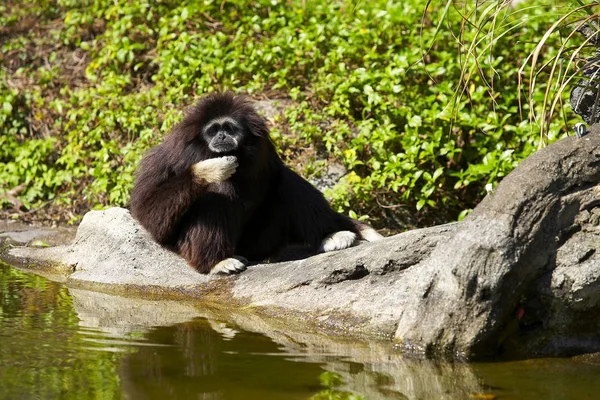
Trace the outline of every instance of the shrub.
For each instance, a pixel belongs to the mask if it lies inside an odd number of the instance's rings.
[[[288,161],[306,175],[318,173],[324,163],[335,159],[343,163],[350,173],[327,194],[338,209],[351,215],[368,215],[374,224],[398,230],[457,219],[481,199],[486,183],[495,184],[540,144],[536,129],[527,119],[528,106],[519,109],[518,69],[552,22],[557,8],[550,2],[521,10],[520,14],[505,17],[528,20],[496,42],[492,53],[480,60],[480,68],[493,71],[493,83],[470,71],[466,89],[464,70],[455,42],[455,29],[464,21],[458,9],[430,6],[424,14],[423,1],[286,1],[96,0],[31,0],[26,4],[8,6],[0,20],[6,26],[0,37],[2,59],[6,67],[0,71],[0,190],[6,191],[25,183],[19,197],[28,209],[50,204],[42,216],[48,218],[48,210],[65,218],[79,216],[90,207],[127,204],[136,165],[146,149],[155,144],[181,116],[181,111],[202,93],[226,89],[260,98],[291,99],[292,103],[274,123],[273,134],[277,144]],[[556,120],[549,126],[550,141],[566,133],[564,121]],[[549,40],[542,56],[551,56],[559,44]],[[544,84],[536,85],[533,98],[543,97]],[[34,29],[23,29],[23,25],[34,19]],[[447,26],[438,27],[442,16]]]

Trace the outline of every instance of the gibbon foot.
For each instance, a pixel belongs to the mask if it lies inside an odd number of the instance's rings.
[[[376,230],[369,226],[364,226],[360,228],[360,237],[364,240],[371,242],[377,241],[383,239],[384,237],[376,231]]]
[[[236,256],[225,259],[218,263],[211,269],[210,274],[230,275],[239,273],[245,270],[248,263],[248,260],[243,257],[239,256]]]
[[[350,231],[340,231],[329,235],[323,240],[319,249],[319,252],[328,252],[345,249],[350,247],[356,242],[357,236],[356,234]]]

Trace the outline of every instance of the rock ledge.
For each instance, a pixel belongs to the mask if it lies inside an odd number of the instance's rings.
[[[117,208],[87,213],[72,245],[42,249],[24,247],[11,249],[12,256],[56,263],[69,285],[87,287],[100,291],[139,292],[210,299],[226,306],[252,306],[264,313],[303,319],[315,327],[342,334],[393,338],[405,352],[469,358],[503,354],[524,356],[569,355],[577,353],[600,351],[600,256],[600,186],[600,129],[594,125],[589,136],[561,140],[529,157],[512,173],[462,222],[408,232],[339,252],[323,254],[299,261],[254,266],[238,276],[222,278],[197,274],[180,257],[159,247],[132,218],[127,210]]]

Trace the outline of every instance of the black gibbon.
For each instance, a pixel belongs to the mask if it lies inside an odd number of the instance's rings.
[[[182,255],[193,268],[202,273],[236,273],[245,269],[248,263],[272,259],[289,246],[301,246],[308,255],[351,247],[360,237],[371,242],[382,237],[366,224],[353,220],[334,211],[320,192],[308,182],[284,165],[271,141],[265,119],[258,115],[248,100],[230,93],[206,95],[187,112],[182,122],[177,125],[161,144],[150,150],[143,159],[139,168],[130,203],[132,214],[159,244]]]

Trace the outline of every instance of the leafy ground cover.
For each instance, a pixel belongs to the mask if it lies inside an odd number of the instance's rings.
[[[489,48],[483,48],[476,64],[481,75],[465,67],[468,60],[458,54],[456,41],[477,38],[466,26],[460,9],[431,3],[425,11],[423,1],[367,1],[313,0],[309,1],[77,0],[6,0],[0,6],[0,216],[75,222],[90,208],[112,205],[126,206],[137,163],[146,149],[159,142],[188,106],[201,94],[216,90],[232,90],[260,100],[281,98],[289,105],[272,122],[272,135],[285,160],[307,178],[319,176],[332,161],[342,163],[349,172],[327,195],[338,209],[351,215],[366,215],[374,225],[395,231],[454,220],[463,217],[485,194],[485,184],[495,184],[540,145],[539,127],[528,118],[532,112],[518,85],[518,70],[562,10],[549,1],[505,9],[497,22],[511,28]],[[575,119],[569,110],[560,109],[545,138],[549,142],[567,133]],[[541,74],[531,96],[540,105],[546,86]],[[551,57],[562,43],[550,37],[540,57]]]

